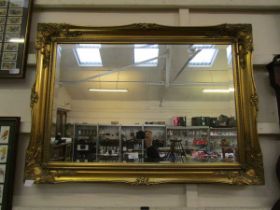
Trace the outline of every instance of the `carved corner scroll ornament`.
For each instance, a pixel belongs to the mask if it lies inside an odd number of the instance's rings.
[[[263,184],[263,181],[261,177],[257,176],[257,174],[255,170],[251,168],[251,169],[246,170],[245,172],[241,172],[240,174],[236,175],[236,174],[230,177],[232,180],[233,184],[240,185],[245,185],[243,184],[250,185],[258,185]]]
[[[26,153],[26,157],[25,172],[25,176],[27,179],[31,179],[36,180],[38,177],[39,179],[41,174],[40,171],[39,160],[41,153],[41,149],[38,149],[38,146],[33,145],[32,147],[29,147]]]
[[[38,25],[38,33],[36,41],[36,47],[37,51],[41,53],[44,57],[43,63],[43,67],[47,69],[50,64],[51,48],[51,44],[55,39],[60,38],[71,37],[75,37],[82,34],[82,32],[81,31],[73,30],[71,32],[71,25],[67,24],[58,24],[54,23],[50,24],[45,24],[43,23]]]
[[[69,32],[69,27],[70,29],[71,25],[65,24],[58,24],[52,23],[54,24],[39,24],[38,27],[38,33],[36,43],[36,47],[37,49],[41,49],[44,45],[49,44],[51,43],[54,38],[55,37],[59,37],[63,36],[65,37],[67,36]]]
[[[238,36],[238,40],[239,46],[238,44],[239,51],[240,63],[241,67],[243,70],[246,69],[247,62],[248,63],[250,63],[246,60],[248,59],[247,57],[248,53],[253,51],[253,43],[252,34],[252,30],[251,26],[247,26],[249,27],[243,27],[239,32],[237,38]]]

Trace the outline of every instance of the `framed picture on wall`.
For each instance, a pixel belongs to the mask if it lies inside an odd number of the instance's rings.
[[[20,117],[0,117],[0,210],[7,210],[12,209],[13,186],[14,181],[14,177],[16,158],[16,148],[19,132]]]
[[[27,58],[27,51],[29,31],[30,26],[31,12],[32,4],[33,0],[0,0],[0,79],[24,78],[25,74],[25,70]]]

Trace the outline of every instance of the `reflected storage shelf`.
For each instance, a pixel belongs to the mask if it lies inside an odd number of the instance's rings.
[[[166,128],[167,138],[166,142],[167,146],[166,148],[170,148],[166,155],[166,161],[179,161],[184,162],[188,160],[199,161],[234,161],[236,157],[237,139],[237,131],[236,127],[230,128],[225,127],[221,128],[213,128],[206,126],[189,126],[185,127],[179,126],[167,126]]]
[[[170,126],[150,124],[148,125],[115,125],[75,124],[74,128],[73,161],[80,162],[144,162],[145,151],[144,136],[139,137],[138,132],[141,131],[151,130],[153,134],[153,145],[159,150],[160,156],[163,161],[175,162],[198,161],[233,161],[236,159],[237,137],[237,132],[236,128],[213,128],[206,126]]]
[[[184,162],[188,160],[194,159],[195,160],[197,158],[192,155],[197,151],[208,151],[209,131],[209,127],[207,126],[186,126],[188,127],[180,126],[168,126],[166,127],[167,137],[167,146],[171,148],[170,149],[166,156],[166,160],[169,161],[179,161]]]
[[[121,141],[122,147],[121,145],[122,151],[122,161],[125,162],[144,162],[144,139],[139,137],[140,136],[136,134],[140,131],[143,130],[143,126],[139,125],[122,125],[121,128]]]
[[[98,131],[97,152],[97,161],[106,162],[117,162],[121,161],[121,153],[120,149],[121,145],[120,138],[120,126],[118,125],[98,125]]]
[[[223,127],[219,128],[210,128],[209,143],[210,150],[214,153],[219,154],[219,159],[222,160],[230,161],[236,159],[237,141],[237,131],[236,127],[229,128]]]
[[[98,127],[97,125],[83,124],[75,124],[74,127],[74,133],[73,154],[73,161],[78,162],[92,162],[96,161],[96,154],[97,146],[96,148],[97,139]]]

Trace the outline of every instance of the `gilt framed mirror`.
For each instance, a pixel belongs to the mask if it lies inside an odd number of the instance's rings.
[[[252,73],[252,32],[251,25],[242,24],[205,27],[171,27],[152,24],[137,24],[115,27],[95,27],[75,26],[64,24],[39,24],[37,36],[37,59],[36,80],[31,95],[32,115],[32,134],[26,157],[25,177],[39,183],[82,182],[122,182],[136,184],[183,183],[264,184],[262,156],[256,130],[257,96]]]

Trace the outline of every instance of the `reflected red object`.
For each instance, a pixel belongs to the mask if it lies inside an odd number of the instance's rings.
[[[216,152],[212,152],[208,153],[205,151],[202,150],[198,151],[194,151],[192,152],[192,156],[194,159],[203,160],[212,159],[216,159],[220,157],[220,154]]]
[[[192,157],[195,159],[201,160],[205,160],[208,159],[209,155],[204,151],[193,151],[192,153]]]
[[[194,139],[193,141],[193,145],[207,145],[208,143],[208,141],[204,139]]]

